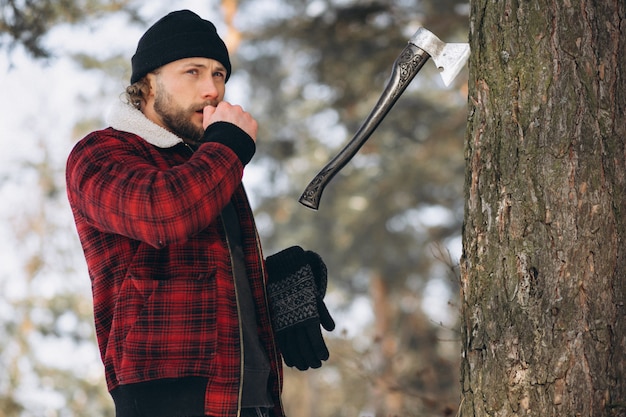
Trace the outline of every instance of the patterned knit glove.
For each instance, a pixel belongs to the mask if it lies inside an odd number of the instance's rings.
[[[277,342],[283,356],[286,365],[302,370],[321,367],[321,361],[329,359],[329,352],[322,336],[320,325],[330,332],[334,329],[335,324],[323,301],[327,285],[327,269],[320,256],[313,251],[305,251],[300,247],[294,246],[268,257],[266,263],[268,274],[268,292],[271,314]]]

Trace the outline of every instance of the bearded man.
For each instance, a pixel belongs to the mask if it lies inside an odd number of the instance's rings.
[[[214,25],[188,10],[174,11],[158,21],[141,37],[132,60],[131,85],[126,89],[127,102],[119,102],[108,115],[109,128],[92,132],[76,144],[68,158],[66,175],[67,191],[92,284],[96,333],[109,390],[115,403],[117,417],[248,416],[281,416],[282,361],[301,370],[319,367],[329,355],[319,326],[332,330],[334,323],[322,300],[326,290],[326,269],[319,255],[295,245],[265,259],[249,203],[242,182],[243,172],[256,150],[257,121],[239,106],[224,101],[225,87],[232,71],[228,52]]]

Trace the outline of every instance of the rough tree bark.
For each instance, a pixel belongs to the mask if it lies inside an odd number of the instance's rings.
[[[626,161],[626,4],[623,0],[503,1],[471,0],[469,119],[466,146],[466,208],[463,234],[462,281],[463,323],[462,416],[626,416]]]

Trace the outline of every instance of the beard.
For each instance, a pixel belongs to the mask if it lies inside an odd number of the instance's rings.
[[[183,108],[174,102],[173,96],[168,93],[160,82],[157,82],[158,86],[155,96],[154,110],[161,118],[168,130],[183,139],[183,141],[196,147],[201,144],[204,133],[204,129],[198,126],[192,122],[192,118],[197,112],[206,106],[206,104],[191,106],[187,108]]]

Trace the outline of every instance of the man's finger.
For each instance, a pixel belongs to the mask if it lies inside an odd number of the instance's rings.
[[[205,130],[212,121],[212,117],[216,110],[215,106],[208,105],[203,108],[203,127]]]

